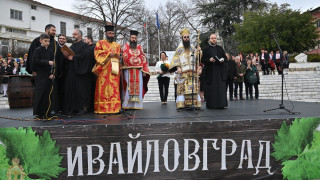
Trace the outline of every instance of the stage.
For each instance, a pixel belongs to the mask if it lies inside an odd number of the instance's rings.
[[[263,111],[279,107],[280,101],[278,100],[262,100],[253,100],[231,101],[228,102],[228,107],[224,109],[205,109],[205,103],[202,104],[202,111],[190,111],[190,110],[178,112],[176,110],[174,102],[170,102],[166,105],[163,105],[159,102],[148,102],[144,103],[143,110],[126,110],[127,117],[121,114],[109,115],[101,115],[92,113],[83,115],[76,115],[70,118],[62,115],[58,119],[54,119],[50,121],[42,121],[32,120],[32,108],[0,109],[0,127],[25,127],[71,125],[126,125],[146,124],[169,123],[184,123],[201,122],[224,121],[256,120],[277,119],[285,119],[303,117],[320,117],[320,103],[296,102],[283,101],[286,108],[291,110],[294,105],[294,110],[292,110],[298,114],[290,114],[283,110],[278,110],[267,112]],[[9,119],[5,119],[2,117],[9,117]],[[10,120],[10,118],[14,118],[16,120]]]
[[[122,114],[108,115],[87,114],[70,118],[63,116],[50,121],[32,120],[32,108],[0,110],[0,128],[11,127],[30,127],[41,137],[47,131],[59,147],[59,154],[62,158],[60,167],[65,169],[58,172],[58,179],[282,179],[281,168],[281,162],[272,157],[274,138],[284,121],[288,126],[295,118],[312,117],[320,117],[320,104],[304,102],[284,102],[285,107],[291,110],[294,105],[293,115],[281,109],[268,112],[263,111],[279,107],[280,101],[276,100],[259,100],[230,101],[227,109],[206,109],[204,103],[201,111],[192,111],[192,110],[177,112],[173,101],[164,106],[159,102],[145,102],[143,110],[132,110],[126,111],[127,116]]]

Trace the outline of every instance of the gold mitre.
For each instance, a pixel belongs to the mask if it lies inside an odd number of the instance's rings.
[[[181,30],[180,33],[181,36],[187,35],[191,34],[190,33],[189,29],[185,28]]]

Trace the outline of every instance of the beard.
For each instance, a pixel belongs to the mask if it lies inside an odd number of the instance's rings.
[[[137,48],[137,42],[135,41],[130,41],[130,48],[135,49]]]
[[[183,45],[185,49],[190,49],[190,41],[183,41]]]
[[[50,38],[50,39],[54,39],[55,37],[55,33],[51,33],[53,34],[48,34]]]
[[[109,36],[106,37],[108,41],[109,42],[111,43],[114,42],[114,37],[108,37]]]
[[[216,44],[218,43],[212,43],[210,40],[208,41],[209,45],[214,46],[218,45]]]

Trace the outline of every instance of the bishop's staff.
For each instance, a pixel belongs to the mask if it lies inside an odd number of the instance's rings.
[[[199,73],[200,64],[202,55],[202,52],[200,46],[200,31],[198,28],[197,33],[198,33],[197,42],[196,57],[197,61],[196,63],[197,67],[196,72],[197,76],[200,76]],[[199,81],[200,78],[197,78],[196,85],[198,89],[198,93],[200,92]],[[201,72],[202,74],[202,69]]]

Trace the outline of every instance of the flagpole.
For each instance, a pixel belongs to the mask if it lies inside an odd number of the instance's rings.
[[[146,29],[147,43],[147,62],[149,66],[149,61],[150,57],[149,52],[149,44],[148,41],[149,43],[148,32],[148,26],[147,22],[148,24],[147,19],[146,17]]]
[[[159,62],[160,60],[160,33],[158,28],[158,36],[159,50],[159,54],[158,52],[159,58]]]
[[[158,52],[159,58],[159,62],[160,60],[160,22],[159,21],[158,10],[156,14],[157,21],[158,35],[158,39],[159,53]]]

